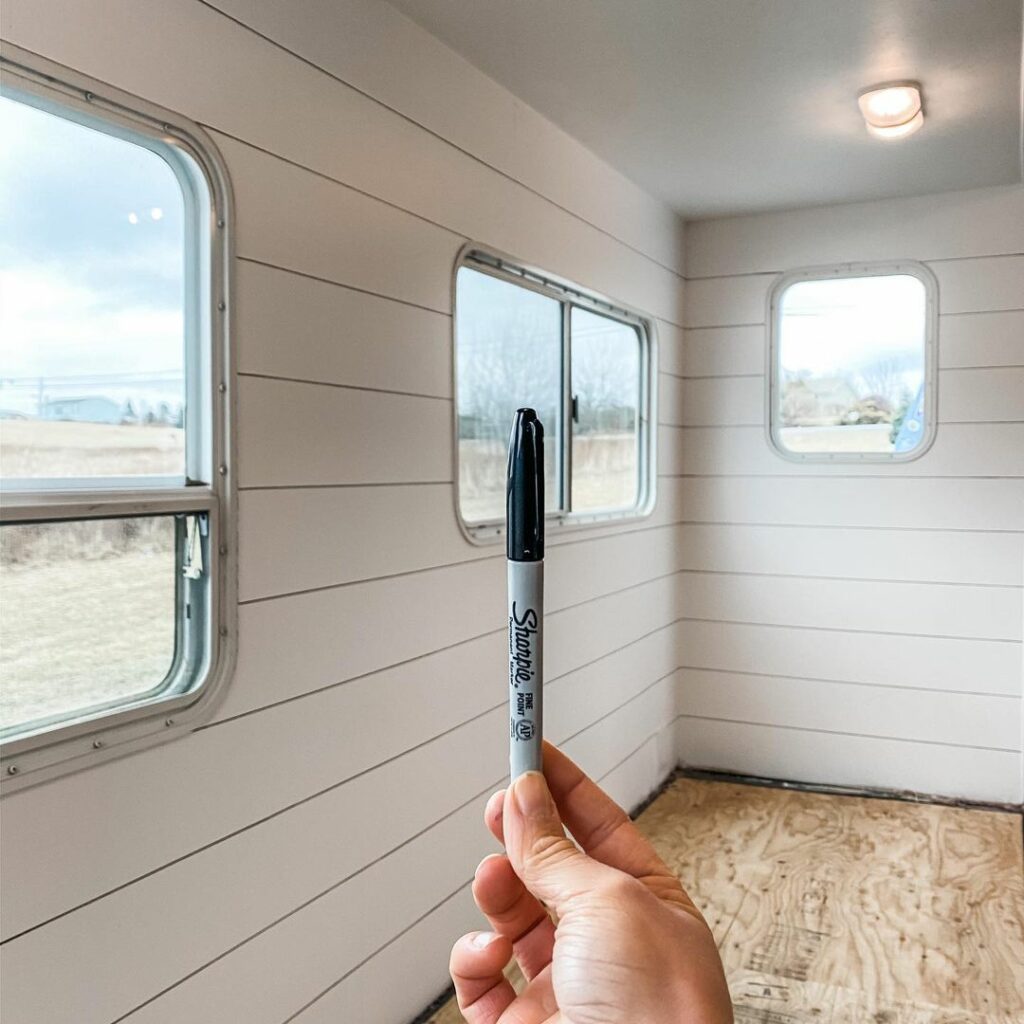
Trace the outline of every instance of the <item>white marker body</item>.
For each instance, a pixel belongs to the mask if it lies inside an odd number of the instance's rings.
[[[526,771],[542,771],[543,644],[543,561],[510,561],[508,566],[510,761],[510,776],[513,780]]]

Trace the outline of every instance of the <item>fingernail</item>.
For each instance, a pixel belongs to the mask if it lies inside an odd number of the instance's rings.
[[[518,777],[514,782],[512,788],[512,793],[518,807],[523,815],[529,817],[543,817],[550,816],[553,812],[553,803],[543,774],[535,771],[529,771]]]
[[[473,935],[470,940],[470,945],[474,948],[480,950],[487,948],[498,936],[493,932],[478,932]]]

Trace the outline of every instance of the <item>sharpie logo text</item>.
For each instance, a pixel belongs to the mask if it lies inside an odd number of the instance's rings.
[[[520,613],[514,601],[509,623],[510,667],[510,678],[513,685],[518,686],[531,681],[535,676],[534,653],[534,638],[537,634],[538,620],[537,612],[531,607]]]

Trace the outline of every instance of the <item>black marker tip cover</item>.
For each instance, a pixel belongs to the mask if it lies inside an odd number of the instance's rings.
[[[509,640],[510,768],[512,780],[528,770],[541,771],[543,654],[544,464],[543,427],[532,408],[517,410],[510,437],[507,476],[507,541]]]

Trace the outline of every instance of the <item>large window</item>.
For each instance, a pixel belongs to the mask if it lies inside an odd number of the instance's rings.
[[[917,457],[926,450],[935,430],[935,406],[933,385],[936,306],[934,277],[920,264],[877,266],[845,266],[784,274],[773,290],[771,303],[770,436],[777,450],[787,458],[838,461],[894,460]]]
[[[192,139],[162,117],[156,121],[70,85],[42,84],[28,68],[5,65],[5,89],[0,98],[0,192],[3,196],[0,256],[0,728],[7,785],[93,752],[105,751],[185,720],[224,668],[223,636],[229,632],[222,560],[227,555],[226,340],[223,268],[226,205],[220,177]]]
[[[507,438],[516,408],[534,407],[545,427],[546,509],[552,522],[567,524],[643,514],[650,502],[649,378],[651,364],[647,325],[641,318],[570,287],[475,250],[459,264],[456,281],[456,346],[458,499],[460,518],[475,539],[499,535],[505,512]]]

